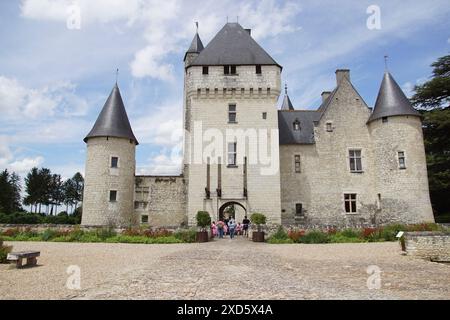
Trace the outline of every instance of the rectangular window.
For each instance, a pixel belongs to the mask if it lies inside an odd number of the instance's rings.
[[[303,216],[302,203],[297,203],[296,206],[296,215],[299,216]]]
[[[362,151],[360,150],[349,150],[350,172],[362,172],[362,155],[361,157]]]
[[[228,115],[229,118],[228,122],[231,123],[236,123],[236,114],[237,116],[236,105],[234,104],[230,104],[229,106]]]
[[[382,117],[382,123],[387,123],[388,121],[388,117]]]
[[[401,151],[398,152],[399,169],[406,169],[406,163],[405,156],[405,152]]]
[[[301,130],[300,123],[297,119],[293,124],[293,130],[295,131],[299,131]]]
[[[329,132],[333,132],[332,122],[331,124],[331,122],[327,122],[326,125],[326,131]]]
[[[266,120],[267,118],[267,112],[263,112],[262,115],[262,119]]]
[[[295,155],[295,173],[301,173],[301,166],[300,155]]]
[[[148,215],[142,215],[141,218],[141,223],[148,223],[149,219]]]
[[[357,194],[344,194],[345,210],[346,213],[356,213],[357,211]]]
[[[208,75],[209,73],[209,67],[207,66],[203,66],[203,69],[202,74],[204,75]]]
[[[117,200],[117,191],[113,190],[111,190],[109,196],[110,202],[116,202]]]
[[[111,157],[111,168],[118,168],[118,162],[119,158],[117,157]]]
[[[225,65],[224,68],[224,74],[227,75],[235,75],[236,73],[236,66],[234,65]]]
[[[256,65],[256,74],[262,74],[262,69],[261,65]]]
[[[228,166],[236,166],[237,162],[237,143],[235,142],[231,143],[228,143]]]

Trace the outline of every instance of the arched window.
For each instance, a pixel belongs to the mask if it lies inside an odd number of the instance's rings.
[[[297,119],[296,119],[293,124],[293,127],[294,131],[300,131],[301,129],[300,125],[300,121]]]

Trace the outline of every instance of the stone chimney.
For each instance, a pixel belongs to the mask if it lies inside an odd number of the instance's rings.
[[[251,29],[245,29],[245,30],[251,37]]]
[[[321,95],[322,99],[322,102],[325,102],[331,94],[331,92],[329,91],[324,91],[324,93],[323,91]]]
[[[337,70],[336,71],[336,78],[338,86],[339,84],[344,77],[346,77],[350,82],[350,70],[348,69],[339,69]]]

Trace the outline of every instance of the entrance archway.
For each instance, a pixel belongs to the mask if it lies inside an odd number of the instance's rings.
[[[220,208],[219,211],[219,220],[224,221],[225,218],[229,218],[231,217],[235,219],[236,219],[236,208],[234,207],[238,206],[244,210],[244,215],[248,214],[247,213],[247,209],[241,203],[233,201],[232,201],[224,203]]]

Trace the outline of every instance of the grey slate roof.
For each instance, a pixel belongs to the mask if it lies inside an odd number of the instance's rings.
[[[384,76],[373,112],[370,117],[368,121],[369,122],[385,117],[402,115],[421,116],[419,112],[413,108],[410,102],[401,89],[392,76],[389,72],[385,72]]]
[[[92,129],[84,139],[84,142],[87,142],[89,138],[98,137],[113,137],[126,138],[134,141],[137,146],[138,142],[134,135],[125,109],[118,85],[116,84],[113,89],[105,104]]]
[[[218,65],[279,65],[251,36],[239,23],[227,23],[201,52],[191,65],[197,66]]]
[[[293,110],[289,111],[285,110],[278,110],[278,117],[279,139],[280,145],[297,144],[315,144],[314,135],[314,123],[320,119],[320,112],[316,111],[302,110]],[[293,125],[297,119],[300,123],[300,131],[293,131]]]
[[[204,48],[203,44],[198,33],[197,32],[193,39],[190,46],[185,55],[184,61],[186,59],[186,55],[189,53],[200,53]]]

